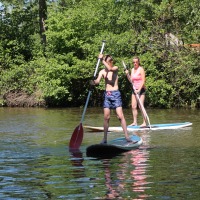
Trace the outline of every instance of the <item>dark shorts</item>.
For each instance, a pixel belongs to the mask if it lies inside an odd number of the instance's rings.
[[[115,109],[118,107],[122,107],[122,102],[121,95],[120,91],[116,90],[114,91],[105,91],[104,94],[104,102],[103,106],[104,108]]]
[[[145,87],[144,89],[143,87],[138,95],[144,95],[146,91]],[[135,94],[134,90],[133,93],[134,94]]]

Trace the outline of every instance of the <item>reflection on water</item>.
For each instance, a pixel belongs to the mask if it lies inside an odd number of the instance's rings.
[[[147,178],[151,177],[148,174],[148,169],[150,166],[149,162],[148,164],[150,153],[148,149],[149,147],[149,142],[150,138],[149,135],[144,134],[142,138],[143,138],[143,144],[141,148],[134,151],[131,151],[127,154],[131,154],[131,158],[130,159],[133,166],[134,164],[135,168],[130,172],[132,177],[134,181],[133,186],[133,191],[137,193],[138,193],[138,198],[141,199],[145,199],[149,196],[145,193],[146,189],[150,188],[150,186],[151,182],[148,182]]]
[[[76,151],[69,151],[67,146],[72,133],[79,122],[82,111],[81,109],[4,109],[0,108],[0,200],[7,200],[36,199],[65,199],[69,200],[86,199],[132,199],[136,200],[143,199],[187,199],[198,200],[200,195],[199,189],[200,185],[200,164],[199,160],[200,148],[200,138],[199,111],[174,111],[166,110],[149,112],[151,121],[162,123],[181,121],[190,121],[194,123],[191,129],[173,130],[167,130],[133,133],[137,134],[143,138],[143,143],[140,148],[116,156],[111,159],[96,159],[86,156],[86,150],[87,146],[97,143],[102,140],[102,133],[91,133],[84,130],[84,138],[83,143],[80,149]],[[102,113],[98,110],[89,109],[85,118],[86,123],[91,124],[101,125]],[[111,133],[107,136],[111,139],[122,136],[122,133]],[[125,110],[124,114],[130,113],[127,121],[132,119],[130,110]],[[110,123],[119,124],[117,120]]]
[[[126,159],[123,158],[123,164],[119,164],[119,169],[117,169],[116,173],[110,169],[111,167],[109,160],[105,160],[103,161],[103,165],[105,168],[105,175],[107,190],[108,190],[105,198],[108,199],[115,199],[118,197],[123,196],[124,191],[126,191],[130,194],[129,190],[133,191],[132,195],[132,199],[145,199],[149,196],[145,193],[149,187],[146,186],[148,183],[146,179],[147,177],[146,173],[146,169],[148,166],[145,155],[143,153],[144,151],[140,152],[140,150],[133,150],[125,155]],[[127,167],[127,163],[129,163],[128,165]]]
[[[102,199],[136,199],[134,200],[142,199],[146,199],[150,196],[146,192],[146,190],[151,188],[150,185],[152,183],[147,180],[150,176],[148,173],[148,169],[150,166],[148,162],[149,160],[149,139],[150,139],[149,135],[143,135],[144,144],[141,148],[124,153],[120,156],[118,156],[119,161],[114,163],[112,159],[101,159],[102,165],[102,169],[104,170],[105,178],[105,184],[106,188],[105,195]]]
[[[81,178],[86,176],[85,173],[85,169],[82,163],[83,163],[83,153],[78,149],[69,149],[70,153],[70,160],[74,170],[73,171],[72,173],[75,178]]]
[[[120,176],[119,178],[119,174],[117,171],[117,180],[113,177],[112,176],[111,169],[110,169],[111,167],[110,160],[106,160],[106,159],[102,161],[104,167],[105,173],[105,184],[107,188],[106,196],[105,199],[114,199],[120,196],[120,190],[124,189],[123,188],[123,186],[119,180]]]

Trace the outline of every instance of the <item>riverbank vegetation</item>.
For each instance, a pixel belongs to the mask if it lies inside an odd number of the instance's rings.
[[[130,86],[123,71],[121,61],[124,60],[131,69],[132,65],[132,56],[139,56],[141,60],[141,65],[145,68],[147,93],[146,98],[146,106],[163,108],[182,107],[195,107],[200,97],[200,46],[200,23],[199,0],[101,0],[67,0],[47,1],[43,0],[21,1],[12,0],[8,1],[1,1],[0,40],[0,71],[1,75],[0,84],[0,104],[10,106],[83,106],[87,98],[89,87],[89,82],[92,78],[103,39],[107,41],[104,52],[114,57],[115,64],[119,66],[119,84],[125,107],[130,105],[131,95]],[[94,89],[90,99],[89,106],[101,106],[104,87],[103,82]],[[100,65],[99,70],[104,66]]]

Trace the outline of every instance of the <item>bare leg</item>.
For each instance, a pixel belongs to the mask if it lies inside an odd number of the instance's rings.
[[[127,129],[126,120],[125,120],[123,112],[122,107],[117,107],[116,110],[117,116],[121,123],[122,128],[125,135],[125,137],[127,141],[131,141],[129,137]]]
[[[140,96],[140,99],[143,106],[144,106],[145,95],[144,94]],[[146,122],[144,116],[143,118],[143,123],[139,126],[143,127],[141,126],[146,126]]]
[[[109,125],[110,115],[110,109],[108,108],[104,108],[104,135],[103,139],[101,143],[107,143],[107,134]]]
[[[137,102],[136,98],[134,94],[132,94],[132,111],[133,119],[133,123],[131,124],[132,126],[137,125],[137,117],[138,113],[137,108]]]

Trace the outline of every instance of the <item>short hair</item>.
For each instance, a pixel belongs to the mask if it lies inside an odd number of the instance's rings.
[[[106,61],[109,59],[109,61],[113,61],[113,59],[112,56],[108,54],[106,55],[105,56],[104,59]],[[109,59],[110,58],[110,59]]]

